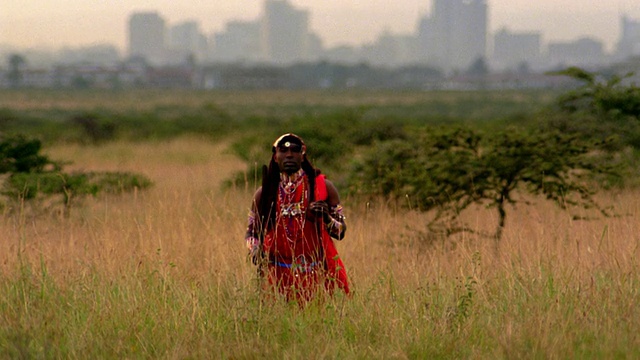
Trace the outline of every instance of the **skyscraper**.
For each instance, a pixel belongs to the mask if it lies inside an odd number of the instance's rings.
[[[265,59],[276,64],[289,64],[298,61],[308,59],[309,41],[308,11],[300,10],[296,9],[289,4],[287,0],[266,0],[265,3],[262,27],[262,47]]]
[[[193,60],[200,61],[204,60],[207,52],[207,40],[200,30],[198,22],[194,21],[185,21],[170,27],[168,33],[168,46],[171,50],[179,53],[182,58],[192,57]]]
[[[513,32],[503,28],[494,35],[493,52],[492,64],[498,69],[503,70],[515,70],[520,67],[533,68],[537,67],[541,60],[541,35],[537,32]]]
[[[142,57],[151,63],[157,64],[163,62],[163,58],[165,51],[165,20],[156,12],[141,12],[132,14],[129,20],[129,57]]]
[[[605,61],[604,45],[601,41],[586,37],[579,39],[567,42],[554,42],[548,44],[548,64],[554,68],[561,68],[569,66],[590,67],[596,67]]]
[[[616,57],[622,60],[631,57],[640,55],[640,20],[635,20],[631,19],[626,16],[621,16],[621,34],[616,50]]]
[[[256,62],[260,61],[261,51],[260,37],[261,21],[232,21],[227,23],[224,31],[214,35],[212,51],[209,58],[215,61],[230,62],[244,61],[249,62]]]
[[[429,64],[437,66],[446,71],[467,69],[473,63],[480,58],[486,58],[487,40],[487,27],[488,23],[487,12],[487,0],[434,0],[432,4],[431,18],[422,19],[419,31],[419,42],[426,53],[421,55]]]

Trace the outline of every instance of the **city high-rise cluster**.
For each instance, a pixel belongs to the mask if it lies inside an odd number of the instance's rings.
[[[428,64],[448,70],[468,67],[472,62],[487,57],[487,0],[434,0],[432,16],[423,18],[415,35],[401,36],[385,33],[374,43],[357,48],[345,46],[325,49],[319,36],[309,30],[309,11],[294,8],[287,0],[265,0],[261,17],[252,21],[232,21],[227,23],[224,30],[215,34],[207,39],[193,22],[169,26],[158,12],[134,13],[129,20],[129,57],[143,57],[149,62],[159,64],[180,61],[188,57],[200,61],[266,63],[285,65],[300,62],[323,60],[352,63],[364,62],[380,65],[395,66],[410,63]]]
[[[252,20],[231,20],[219,31],[207,34],[194,19],[171,24],[157,11],[136,12],[130,15],[127,22],[127,47],[124,54],[112,44],[96,44],[78,48],[14,50],[0,46],[0,55],[9,60],[4,68],[0,64],[0,87],[78,87],[87,86],[109,88],[137,86],[223,88],[331,87],[376,86],[389,87],[468,88],[475,77],[481,85],[487,83],[486,75],[496,75],[492,81],[499,86],[555,86],[555,80],[541,81],[536,75],[573,66],[595,71],[610,66],[619,66],[635,74],[640,52],[640,21],[623,15],[620,19],[620,36],[612,50],[606,51],[603,42],[589,37],[582,37],[568,41],[545,42],[540,31],[513,31],[503,28],[490,35],[488,21],[489,5],[487,0],[431,0],[430,14],[418,16],[413,32],[400,34],[385,30],[371,42],[355,46],[347,45],[325,46],[320,36],[310,29],[311,15],[307,10],[295,7],[287,0],[262,0],[262,9],[259,16]],[[510,80],[514,75],[533,78]]]
[[[203,35],[195,22],[183,23],[168,27],[165,20],[156,12],[134,13],[129,20],[129,57],[144,57],[149,62],[157,64],[180,62],[187,58],[198,61],[223,62],[263,62],[284,65],[318,59],[322,47],[318,36],[311,33],[309,29],[309,15],[307,11],[296,9],[285,0],[265,0],[262,17],[254,21],[232,21],[227,24],[225,30],[208,38]]]
[[[129,18],[128,56],[141,57],[155,65],[177,64],[192,61],[200,63],[230,63],[288,65],[302,62],[325,61],[350,64],[367,63],[376,66],[394,67],[412,64],[431,66],[447,73],[466,70],[479,62],[497,70],[533,69],[538,70],[566,65],[587,66],[599,65],[611,60],[640,54],[640,22],[622,17],[622,35],[614,54],[606,54],[603,43],[590,38],[582,38],[574,41],[550,43],[544,49],[541,32],[513,32],[503,28],[491,37],[488,33],[488,0],[433,0],[430,15],[419,18],[414,34],[395,34],[385,31],[374,42],[356,47],[348,46],[324,47],[321,38],[309,29],[309,11],[296,8],[286,0],[265,0],[259,18],[247,21],[234,20],[227,23],[224,29],[206,37],[196,22],[192,21],[169,26],[163,17],[156,12],[136,13]]]
[[[479,59],[486,59],[487,53],[487,35],[488,21],[487,13],[488,9],[486,0],[433,0],[432,17],[424,17],[420,22],[418,34],[419,48],[418,58],[432,65],[445,70],[466,69],[475,61]]]

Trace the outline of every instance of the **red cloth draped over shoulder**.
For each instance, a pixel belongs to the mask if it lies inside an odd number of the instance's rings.
[[[337,284],[347,295],[350,292],[346,270],[333,241],[328,232],[324,228],[321,232],[322,236],[322,244],[326,260],[327,272],[327,279],[325,283],[326,288],[330,291],[333,290],[334,284]],[[315,192],[315,197],[316,201],[323,201],[327,199],[328,194],[324,175],[319,175],[316,177]]]

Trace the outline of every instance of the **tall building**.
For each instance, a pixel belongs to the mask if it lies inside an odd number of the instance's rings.
[[[635,56],[640,56],[640,20],[635,20],[631,19],[626,16],[621,16],[621,34],[616,50],[616,57],[622,60]]]
[[[186,21],[170,27],[168,33],[168,48],[183,60],[189,58],[191,58],[196,61],[201,61],[205,59],[207,50],[207,40],[200,30],[199,24],[195,21]]]
[[[559,42],[549,43],[548,48],[548,62],[550,66],[555,68],[559,67],[561,68],[569,66],[589,67],[601,65],[606,59],[604,48],[604,44],[600,41],[589,38],[581,38],[574,41],[566,42]]]
[[[363,56],[370,64],[378,66],[396,67],[412,63],[414,59],[413,56],[416,45],[415,37],[411,35],[403,35],[393,34],[386,29],[377,39],[375,42],[369,45],[365,45],[362,49]]]
[[[223,32],[214,34],[213,39],[212,51],[209,55],[210,59],[217,62],[258,62],[261,58],[261,45],[260,41],[261,35],[261,21],[232,21],[227,23]]]
[[[537,32],[512,32],[503,28],[494,35],[492,64],[494,68],[501,70],[515,70],[522,67],[531,68],[536,68],[540,65],[541,57],[541,35]]]
[[[284,65],[307,59],[309,56],[309,29],[308,20],[309,16],[307,11],[296,9],[289,4],[287,0],[265,0],[264,13],[262,20],[262,48],[266,60],[275,64]]]
[[[427,63],[439,67],[445,71],[464,70],[480,58],[486,59],[487,47],[487,37],[488,17],[487,0],[433,0],[432,6],[431,17],[423,19],[419,26],[418,41],[424,52],[421,56]]]
[[[419,19],[416,35],[416,61],[419,63],[427,63],[432,50],[435,46],[435,34],[433,22],[432,18],[428,16],[425,16]]]
[[[129,20],[128,45],[128,52],[130,57],[142,57],[152,64],[162,63],[164,59],[165,49],[165,20],[156,12],[141,12],[132,14]]]
[[[307,47],[305,56],[305,60],[312,61],[316,61],[320,59],[324,51],[324,45],[322,39],[317,34],[313,33],[309,33],[307,39]]]

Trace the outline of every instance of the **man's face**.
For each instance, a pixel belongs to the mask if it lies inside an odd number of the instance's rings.
[[[276,147],[275,160],[281,170],[282,171],[288,174],[292,174],[298,171],[301,167],[302,161],[303,159],[302,146],[298,144],[289,142],[285,142]]]

